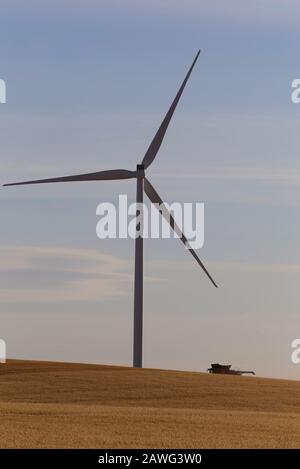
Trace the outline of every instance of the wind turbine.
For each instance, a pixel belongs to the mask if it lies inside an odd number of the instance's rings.
[[[187,239],[164,204],[161,198],[145,175],[145,171],[153,162],[159,150],[174,112],[200,53],[199,50],[187,74],[159,128],[152,141],[144,157],[141,164],[137,164],[136,171],[130,171],[122,169],[118,169],[84,174],[36,180],[5,184],[4,186],[50,183],[62,182],[85,181],[117,180],[126,179],[137,179],[136,203],[138,208],[143,202],[143,191],[153,204],[159,204],[159,210],[186,247],[188,248],[192,255],[209,278],[216,288],[217,285],[199,258],[194,250],[189,247]],[[137,235],[135,241],[135,270],[134,293],[134,330],[133,353],[133,367],[142,368],[143,338],[143,239],[139,224],[137,222]]]

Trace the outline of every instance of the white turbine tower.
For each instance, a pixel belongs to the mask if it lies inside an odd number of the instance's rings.
[[[131,179],[137,179],[137,187],[136,200],[137,204],[142,204],[144,191],[152,203],[160,205],[159,211],[166,219],[170,225],[190,252],[209,278],[215,287],[217,287],[215,282],[199,258],[194,250],[189,247],[187,239],[180,229],[167,209],[159,195],[149,181],[145,176],[145,171],[151,164],[155,158],[161,145],[171,119],[195,64],[200,53],[199,50],[175,98],[151,143],[143,159],[141,164],[138,164],[135,171],[130,171],[122,169],[118,169],[85,174],[28,181],[6,184],[3,186],[8,186],[63,182],[112,180]],[[143,240],[141,227],[137,225],[137,236],[135,242],[135,273],[134,296],[134,330],[133,353],[133,367],[142,368],[143,340]]]

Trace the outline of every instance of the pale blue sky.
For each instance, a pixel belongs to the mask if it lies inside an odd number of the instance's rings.
[[[252,1],[250,5],[235,1],[199,1],[69,0],[36,1],[6,0],[1,3],[0,51],[0,75],[7,83],[7,105],[0,105],[1,153],[1,182],[121,167],[132,169],[140,161],[198,48],[203,49],[158,156],[149,171],[149,177],[166,201],[205,201],[205,246],[198,254],[206,262],[221,287],[215,291],[176,239],[145,242],[145,366],[203,370],[213,361],[228,362],[241,367],[254,368],[259,375],[298,378],[300,367],[290,363],[290,342],[300,336],[299,311],[300,260],[298,242],[300,233],[299,214],[300,169],[298,145],[300,106],[290,103],[291,81],[300,76],[299,47],[300,6],[296,0],[282,2],[278,0]],[[1,189],[0,336],[6,340],[9,355],[20,358],[53,359],[122,364],[131,364],[134,244],[132,240],[101,241],[96,238],[96,206],[103,201],[115,201],[118,193],[127,193],[132,200],[135,192],[134,181],[117,183],[69,184]]]

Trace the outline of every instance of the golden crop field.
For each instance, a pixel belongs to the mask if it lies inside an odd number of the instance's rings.
[[[300,382],[294,381],[185,372],[144,369],[140,370],[123,367],[47,362],[9,360],[6,364],[0,365],[0,448],[7,448],[211,448],[300,448]]]

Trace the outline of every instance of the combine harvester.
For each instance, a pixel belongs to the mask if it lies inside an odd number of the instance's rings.
[[[235,370],[231,369],[231,365],[223,365],[216,363],[215,364],[211,364],[211,368],[207,369],[208,372],[214,374],[224,374],[237,375],[250,374],[255,375],[255,372],[253,371],[247,371]]]

